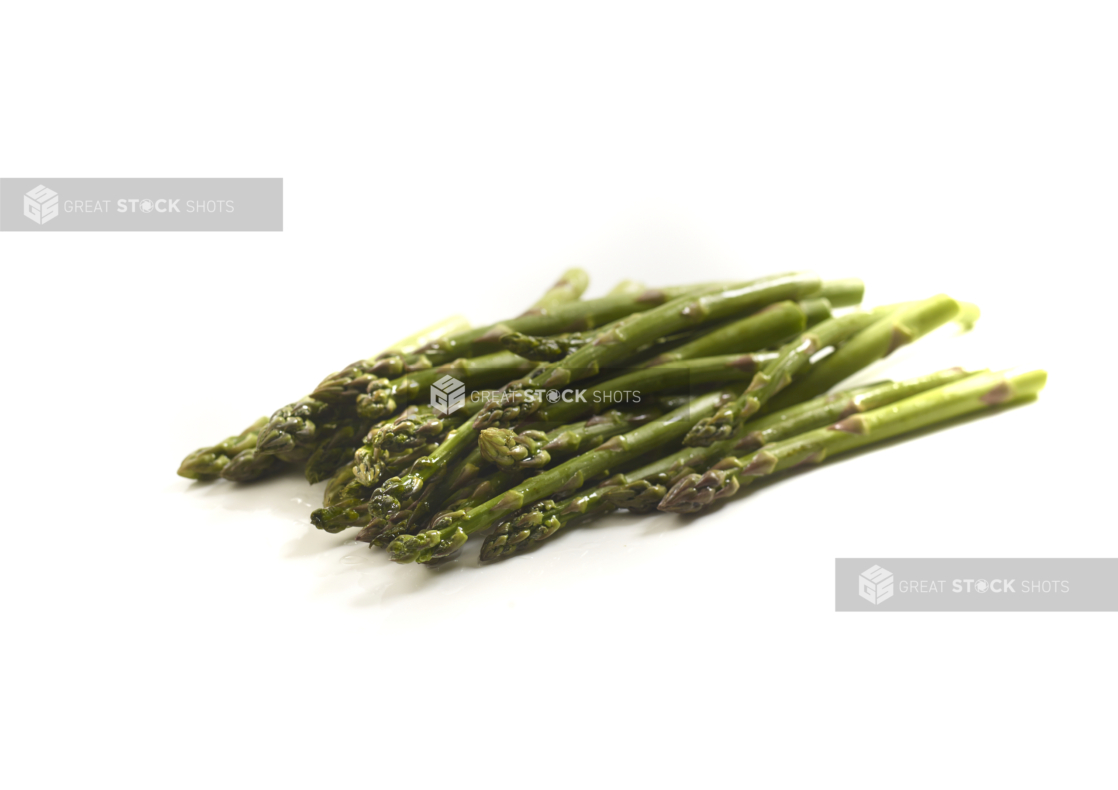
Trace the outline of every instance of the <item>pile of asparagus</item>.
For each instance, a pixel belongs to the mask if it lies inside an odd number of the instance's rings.
[[[471,535],[489,531],[481,548],[482,560],[494,560],[537,545],[570,524],[619,509],[695,513],[731,496],[755,480],[978,411],[1032,399],[1045,385],[1045,371],[1006,372],[945,370],[906,381],[889,381],[831,393],[836,384],[951,320],[971,327],[978,309],[945,296],[860,310],[864,285],[857,279],[824,282],[810,273],[790,273],[748,281],[652,289],[627,280],[601,299],[581,300],[589,276],[571,269],[521,316],[475,329],[460,318],[447,319],[325,378],[310,394],[220,443],[197,450],[184,459],[177,473],[189,479],[246,482],[300,464],[309,483],[327,480],[323,507],[312,513],[312,524],[330,533],[357,528],[357,539],[385,549],[395,562],[436,563],[458,552]],[[465,398],[447,397],[447,385],[465,389]]]

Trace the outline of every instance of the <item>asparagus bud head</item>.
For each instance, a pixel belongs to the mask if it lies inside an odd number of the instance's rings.
[[[317,431],[316,425],[312,418],[327,417],[330,409],[328,404],[312,399],[305,399],[277,410],[258,434],[256,449],[259,454],[277,454],[291,451],[298,447],[309,447],[314,441]]]
[[[459,549],[468,540],[468,536],[458,525],[452,524],[441,529],[431,529],[415,535],[400,535],[388,545],[389,558],[398,563],[428,563],[434,560],[448,557]],[[453,520],[453,515],[449,514],[439,521]]]
[[[544,540],[562,526],[558,516],[560,508],[553,500],[547,499],[536,503],[511,519],[499,524],[484,542],[481,551],[481,561],[495,560],[513,553],[533,542]]]
[[[605,495],[607,499],[614,507],[628,509],[637,513],[649,513],[654,511],[667,493],[667,486],[646,480],[638,480],[627,485],[611,488]]]
[[[528,431],[518,434],[509,429],[497,428],[488,428],[480,432],[478,443],[481,454],[488,461],[504,469],[536,469],[547,465],[550,461],[550,454],[542,447],[547,441],[547,435],[540,431]]]
[[[379,420],[395,412],[397,405],[393,394],[394,390],[390,381],[384,378],[377,378],[369,381],[366,392],[357,397],[356,406],[358,414],[368,419]]]
[[[586,339],[579,335],[573,335],[554,337],[539,337],[516,332],[502,336],[500,342],[505,349],[527,359],[542,362],[556,362],[566,357],[574,351],[587,343]]]
[[[425,443],[442,432],[445,425],[444,417],[429,407],[411,406],[380,434],[381,445],[389,451],[399,451],[416,447]]]
[[[738,491],[740,484],[738,480],[738,469],[734,468],[727,469],[715,467],[701,475],[695,474],[686,475],[675,484],[659,504],[658,509],[665,512],[686,513],[694,513],[717,501],[731,496]]]
[[[255,448],[250,448],[238,454],[233,458],[221,470],[221,477],[234,482],[246,482],[257,479],[271,469],[279,459],[274,455],[265,455],[258,453]]]

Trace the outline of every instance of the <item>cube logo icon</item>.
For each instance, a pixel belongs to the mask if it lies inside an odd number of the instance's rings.
[[[893,596],[894,579],[893,574],[880,566],[874,565],[859,576],[858,583],[858,590],[861,597],[876,605]]]
[[[430,404],[435,410],[447,415],[452,413],[464,405],[465,395],[465,387],[464,383],[447,374],[431,385]]]
[[[59,212],[58,205],[59,201],[57,193],[43,185],[39,185],[24,195],[24,216],[41,225],[58,216]]]

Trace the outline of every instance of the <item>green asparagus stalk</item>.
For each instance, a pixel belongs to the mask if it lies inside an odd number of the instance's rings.
[[[336,416],[336,410],[329,404],[308,397],[283,407],[275,412],[264,427],[259,430],[256,448],[258,454],[262,455],[286,453],[301,448],[312,449],[318,439],[318,424],[328,422]]]
[[[239,454],[256,446],[258,432],[268,423],[268,418],[262,417],[239,434],[228,438],[214,445],[201,448],[191,453],[183,459],[176,474],[185,478],[196,480],[212,480],[218,478],[226,466]]]
[[[488,476],[486,486],[480,488],[478,478],[485,465],[480,442],[468,454],[447,469],[446,473],[436,475],[434,485],[425,486],[413,503],[406,505],[410,512],[405,529],[397,529],[391,537],[405,533],[414,534],[427,526],[433,516],[442,510],[455,509],[448,504],[457,501],[470,500],[476,491],[492,492],[480,500],[478,504],[519,481],[522,476],[519,470],[507,470]],[[388,545],[386,541],[378,541],[375,545]]]
[[[502,346],[507,350],[529,360],[540,362],[553,362],[563,358],[590,341],[594,337],[594,332],[576,333],[541,337],[515,332],[504,336],[500,340]]]
[[[589,330],[641,311],[646,311],[680,296],[700,292],[705,286],[684,286],[659,289],[650,289],[639,292],[625,291],[597,299],[573,302],[556,307],[545,313],[525,315],[491,325],[454,334],[428,344],[421,352],[440,362],[492,352],[499,348],[501,338],[514,332],[542,336]]]
[[[501,522],[486,539],[481,550],[481,560],[487,562],[502,558],[522,549],[542,542],[573,521],[610,512],[616,509],[616,505],[607,498],[608,489],[588,489],[563,500],[546,499],[535,503],[511,519]]]
[[[959,313],[959,304],[948,296],[940,295],[910,304],[880,318],[816,365],[805,375],[782,392],[769,405],[769,411],[779,410],[824,393],[840,382],[872,363],[887,356],[896,349],[915,341],[929,332],[953,319]]]
[[[240,483],[253,481],[269,473],[282,464],[280,458],[275,455],[259,455],[255,448],[249,448],[234,456],[230,461],[221,471],[221,478]]]
[[[798,303],[805,316],[807,329],[813,326],[832,317],[832,304],[829,300],[822,298],[805,299]]]
[[[384,479],[369,501],[370,511],[374,516],[386,519],[396,512],[407,509],[414,503],[426,484],[439,473],[449,468],[454,461],[468,452],[471,445],[475,444],[479,432],[474,420],[448,432],[447,436],[430,454],[416,460],[405,475]],[[360,480],[360,470],[355,467]]]
[[[510,429],[490,428],[482,431],[479,436],[479,446],[482,456],[488,461],[502,468],[529,470],[542,468],[550,462],[550,454],[543,448],[547,441],[547,433],[533,429],[518,434]]]
[[[556,493],[578,491],[586,480],[609,469],[632,461],[653,448],[668,445],[681,438],[695,422],[711,413],[731,396],[726,393],[715,393],[697,399],[690,404],[625,434],[616,435],[597,448],[534,476],[522,483],[470,510],[445,514],[433,523],[431,529],[414,536],[401,536],[389,545],[390,557],[397,562],[426,562],[452,554],[475,532],[488,527],[517,510]]]
[[[424,481],[441,467],[426,460],[427,456],[433,454],[447,437],[463,426],[453,425],[454,429],[441,436],[433,443],[407,456],[390,453],[382,447],[379,439],[375,436],[376,428],[370,432],[366,445],[355,454],[354,473],[359,482],[369,485],[376,485],[389,476],[399,474],[420,460],[420,479]],[[428,508],[444,501],[451,491],[467,484],[476,476],[483,463],[479,448],[476,447],[452,467],[448,475],[443,476],[441,485],[437,493],[429,492],[424,496],[426,507],[418,512],[417,517],[424,517],[429,514]],[[469,413],[477,404],[468,400],[462,411]],[[393,508],[383,513],[387,516]],[[422,482],[416,489],[422,488]]]
[[[732,403],[725,406],[713,416],[698,423],[685,438],[684,443],[690,446],[701,446],[729,438],[735,428],[753,415],[778,392],[790,384],[794,375],[807,364],[813,355],[824,348],[840,343],[872,323],[873,318],[870,313],[858,312],[824,321],[781,348],[776,358],[765,365],[754,377],[746,391]]]
[[[448,415],[428,405],[408,406],[402,413],[388,423],[379,435],[381,446],[392,452],[407,450],[423,445],[461,422],[461,418],[456,415]]]
[[[348,488],[355,480],[352,464],[348,464],[339,468],[327,483],[323,497],[323,505],[328,506],[337,503],[350,495]],[[363,496],[359,493],[352,495],[357,498],[367,499],[371,491],[366,491]]]
[[[349,403],[366,392],[371,381],[375,379],[397,378],[404,375],[448,363],[465,354],[438,351],[437,344],[443,338],[456,338],[471,334],[484,333],[488,328],[480,330],[469,330],[469,324],[457,317],[454,324],[448,323],[429,328],[419,343],[406,342],[408,352],[420,349],[431,352],[406,354],[401,350],[386,351],[374,357],[356,362],[326,378],[311,395],[320,401],[334,403]],[[548,315],[558,307],[577,301],[588,285],[589,277],[583,269],[573,268],[566,271],[552,287],[522,315]]]
[[[398,537],[405,534],[413,535],[427,527],[433,520],[450,511],[475,507],[496,496],[520,482],[524,477],[524,473],[514,469],[503,469],[492,474],[473,480],[456,488],[443,504],[444,489],[439,483],[424,490],[423,495],[407,509],[383,518],[378,517],[359,539],[367,541],[380,548],[385,548]]]
[[[751,451],[770,443],[782,440],[806,431],[825,426],[845,417],[875,409],[973,375],[961,368],[956,367],[898,382],[887,381],[855,389],[822,396],[751,421],[746,425],[744,434],[734,440],[733,447],[737,452]]]
[[[565,271],[555,283],[547,290],[543,296],[522,315],[533,315],[546,314],[565,304],[577,302],[589,285],[589,274],[582,268],[572,268]]]
[[[807,325],[807,318],[804,308],[795,302],[786,301],[773,304],[754,314],[722,326],[670,351],[663,353],[646,363],[647,368],[670,362],[735,353],[742,354],[768,348],[785,338],[803,332]]]
[[[536,367],[536,363],[509,352],[504,351],[472,358],[461,358],[451,363],[405,376],[395,380],[376,379],[369,382],[366,393],[359,396],[356,401],[357,413],[369,419],[380,419],[395,412],[401,405],[425,397],[433,384],[448,376],[467,385],[471,389],[478,389],[526,374]]]
[[[509,429],[497,428],[484,429],[479,436],[479,452],[485,460],[499,467],[526,471],[545,468],[554,457],[568,457],[579,452],[583,452],[620,433],[624,433],[659,416],[656,412],[640,411],[624,413],[618,410],[611,410],[583,422],[565,426],[548,433],[538,430],[529,430],[519,433]]]
[[[743,457],[729,456],[702,475],[688,475],[673,486],[659,506],[662,511],[691,513],[733,495],[741,486],[761,477],[802,464],[817,464],[830,457],[991,407],[1019,402],[1034,396],[1045,386],[1047,375],[1042,369],[1016,374],[983,372],[880,408],[847,417],[827,427],[808,432],[780,442],[771,443]]]
[[[599,328],[578,332],[566,333],[557,335],[539,336],[518,332],[512,332],[501,337],[500,342],[503,348],[526,359],[539,362],[555,362],[568,356],[576,350],[593,341],[596,336],[623,320],[623,318]]]
[[[374,428],[366,438],[366,442],[354,452],[352,468],[358,481],[361,485],[373,487],[392,475],[401,473],[417,461],[427,457],[437,449],[441,439],[421,446],[394,451],[389,450],[383,446],[376,434],[377,428]]]
[[[413,335],[398,342],[375,356],[352,363],[338,372],[330,374],[315,388],[310,397],[323,403],[344,404],[352,403],[358,395],[364,392],[369,381],[375,378],[390,376],[395,377],[431,367],[432,363],[428,357],[417,350],[443,336],[468,330],[469,324],[462,316],[453,316],[430,326]]]
[[[810,294],[811,298],[820,298],[828,300],[833,307],[842,307],[855,306],[861,303],[864,295],[864,282],[857,278],[846,278],[837,280],[825,281],[817,292]]]
[[[981,316],[981,311],[978,305],[972,303],[959,301],[959,311],[951,320],[966,331],[971,331]],[[911,301],[884,305],[873,308],[871,312],[877,317],[883,317],[891,314],[900,309],[909,307],[917,303]]]
[[[305,464],[304,473],[308,482],[312,484],[331,478],[339,467],[352,463],[355,449],[361,445],[362,439],[370,428],[370,421],[359,417],[352,417],[327,426],[326,437],[318,443]]]
[[[359,500],[346,499],[333,505],[326,506],[311,512],[311,523],[317,528],[332,534],[340,532],[352,527],[362,527],[367,525],[371,518],[368,511],[368,504]]]
[[[336,533],[352,526],[363,526],[369,522],[371,517],[368,511],[367,501],[373,490],[371,487],[363,485],[354,474],[352,466],[345,466],[336,473],[327,484],[324,494],[323,507],[312,512],[311,523],[318,528],[328,532]]]

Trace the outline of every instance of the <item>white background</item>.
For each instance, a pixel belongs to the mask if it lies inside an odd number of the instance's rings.
[[[9,3],[2,12],[0,174],[7,176],[279,176],[285,179],[285,232],[268,234],[0,234],[4,295],[4,525],[1,549],[0,780],[9,787],[422,786],[441,780],[475,786],[1064,787],[1114,786],[1115,615],[1083,614],[837,614],[832,610],[835,556],[1118,556],[1109,492],[1115,468],[1112,417],[1118,133],[1115,6],[1106,3],[563,4],[197,4],[143,4]],[[173,475],[181,456],[304,394],[324,375],[438,318],[461,311],[480,324],[517,312],[572,263],[591,270],[595,295],[628,276],[656,285],[803,269],[867,279],[870,304],[945,293],[981,304],[984,318],[968,337],[940,331],[865,376],[925,373],[946,366],[1046,366],[1052,378],[1039,403],[832,464],[764,488],[702,519],[618,517],[565,534],[538,552],[480,569],[468,556],[440,570],[394,565],[346,535],[317,533],[306,521],[322,494],[294,475],[249,487],[192,484]]]

